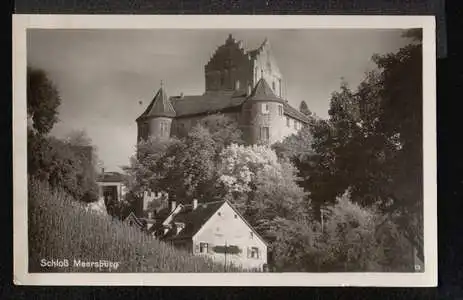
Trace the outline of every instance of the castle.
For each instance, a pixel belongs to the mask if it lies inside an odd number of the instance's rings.
[[[281,140],[288,135],[295,133],[309,122],[308,117],[290,105],[282,96],[282,85],[283,79],[271,50],[269,42],[266,38],[259,48],[249,51],[244,50],[241,41],[236,41],[230,33],[224,45],[219,46],[205,67],[205,92],[201,95],[188,96],[184,95],[169,97],[162,85],[145,111],[136,119],[138,131],[137,142],[148,139],[152,137],[165,138],[172,136],[184,136],[196,123],[207,115],[220,113],[236,121],[243,133],[243,138],[246,143],[251,144],[259,143],[270,144]]]

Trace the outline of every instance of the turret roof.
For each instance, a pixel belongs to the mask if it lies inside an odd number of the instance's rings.
[[[284,102],[284,100],[276,96],[271,88],[265,79],[262,77],[258,82],[252,92],[248,99],[256,101],[271,101]]]
[[[143,118],[158,117],[175,117],[176,113],[169,98],[168,97],[162,85],[153,99],[150,104],[147,108],[137,120],[137,121]]]

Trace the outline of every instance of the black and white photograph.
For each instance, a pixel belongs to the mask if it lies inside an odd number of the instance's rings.
[[[285,23],[292,16],[229,16],[223,19],[203,16],[150,16],[116,17],[40,16],[17,16],[13,33],[14,123],[14,176],[15,284],[82,284],[217,285],[428,285],[437,285],[435,93],[435,33],[433,17],[299,17]]]

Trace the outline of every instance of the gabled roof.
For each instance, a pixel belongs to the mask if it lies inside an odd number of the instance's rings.
[[[98,175],[97,182],[123,182],[123,178],[124,179],[122,174],[117,172],[105,172],[103,173]]]
[[[248,98],[248,100],[257,101],[271,101],[284,102],[284,100],[276,96],[271,88],[268,84],[266,80],[262,77],[257,83],[251,94]]]
[[[131,221],[135,222],[136,225],[141,229],[145,227],[143,220],[139,219],[132,211],[124,220],[124,222],[128,222]]]
[[[176,112],[174,108],[163,87],[161,86],[153,99],[150,104],[144,112],[137,119],[137,121],[143,118],[160,117],[176,117]]]
[[[217,201],[203,203],[198,203],[197,208],[193,210],[192,205],[183,205],[182,209],[174,216],[172,220],[169,224],[178,223],[183,223],[185,226],[177,235],[176,232],[168,232],[166,236],[162,238],[170,240],[185,239],[189,239],[195,236],[198,232],[217,211],[221,207],[226,203],[231,207],[234,211],[246,224],[265,244],[267,244],[265,241],[245,219],[234,207],[229,201],[225,200]]]

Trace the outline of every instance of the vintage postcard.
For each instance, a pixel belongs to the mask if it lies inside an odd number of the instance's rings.
[[[13,15],[14,224],[14,283],[22,285],[270,286],[437,286],[436,69],[435,20],[427,16],[140,16]]]

